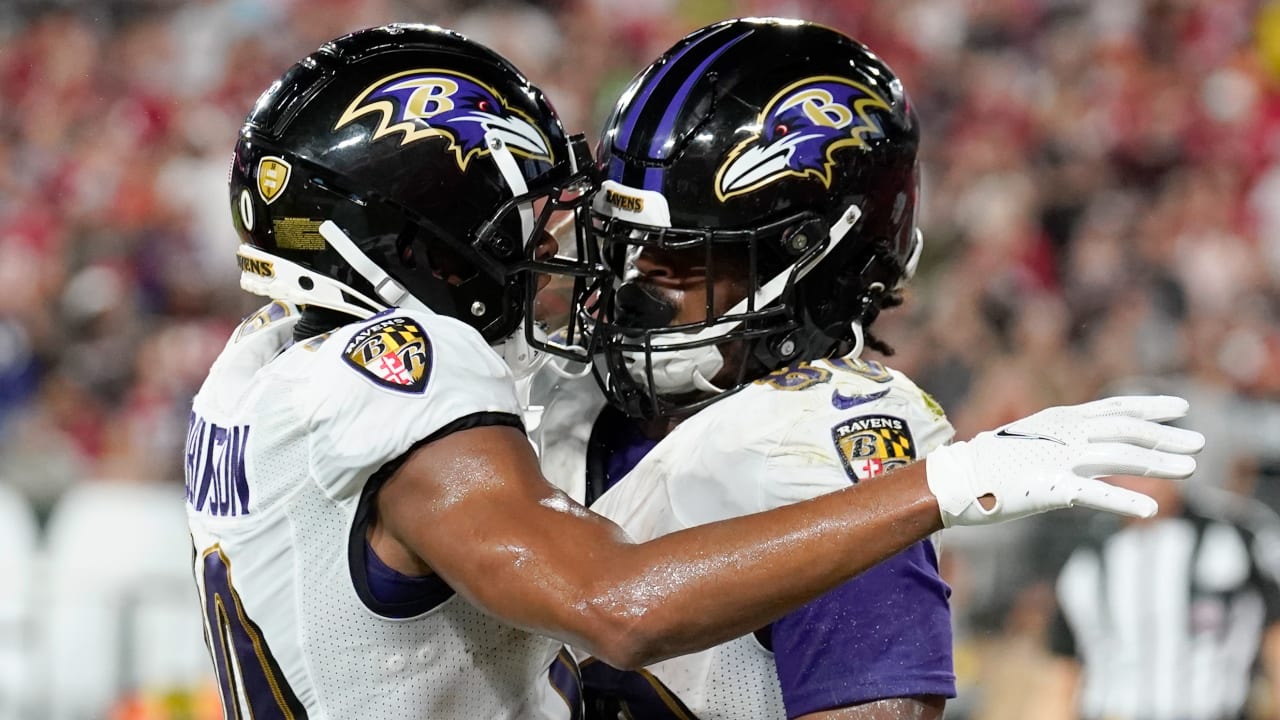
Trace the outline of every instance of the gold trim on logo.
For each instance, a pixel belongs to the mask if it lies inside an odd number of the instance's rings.
[[[851,107],[841,104],[836,107],[851,109],[861,123],[842,128],[851,135],[833,142],[825,150],[825,158],[821,170],[810,168],[796,170],[789,167],[773,173],[742,188],[737,188],[726,193],[722,191],[722,182],[725,170],[737,159],[740,154],[759,140],[763,133],[759,131],[755,132],[732,149],[717,171],[714,181],[714,190],[718,199],[723,202],[729,198],[753,191],[787,176],[815,176],[829,189],[831,181],[831,169],[835,163],[833,156],[835,151],[849,146],[866,147],[864,136],[877,130],[879,125],[868,113],[870,109],[878,109],[892,113],[892,106],[877,93],[866,85],[844,77],[825,75],[808,77],[788,85],[773,96],[765,105],[756,120],[756,127],[762,130],[764,121],[778,103],[804,85],[822,82],[834,82],[855,88],[868,96],[854,101]]]
[[[461,78],[473,83],[491,93],[501,105],[503,110],[524,120],[538,135],[548,150],[548,155],[529,153],[513,145],[508,145],[511,153],[535,160],[555,161],[550,155],[550,142],[531,117],[518,109],[510,107],[505,98],[490,86],[469,75],[439,68],[417,68],[382,77],[362,90],[343,112],[332,131],[339,130],[362,116],[372,113],[378,113],[377,126],[370,138],[370,143],[394,132],[402,133],[401,146],[426,138],[439,137],[448,140],[448,149],[454,152],[458,167],[465,171],[472,158],[489,153],[488,147],[481,146],[464,153],[454,134],[446,129],[419,124],[418,120],[428,121],[432,115],[452,109],[452,95],[457,89],[456,83],[451,92],[432,93],[433,88],[447,86],[442,83],[452,83],[450,77]],[[392,123],[397,111],[396,102],[383,99],[363,105],[371,92],[398,78],[414,75],[426,75],[435,74],[442,84],[430,85],[423,80],[416,88],[403,114],[406,119]],[[435,104],[431,112],[425,112],[425,106],[429,103]],[[424,107],[415,109],[416,104]]]
[[[264,156],[259,161],[257,169],[257,189],[263,201],[269,205],[279,198],[286,187],[291,176],[291,164],[279,156]]]

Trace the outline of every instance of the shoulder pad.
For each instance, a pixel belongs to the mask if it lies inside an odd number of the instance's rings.
[[[420,441],[468,419],[502,416],[504,424],[519,424],[520,409],[509,369],[475,329],[450,318],[429,313],[395,310],[339,329],[317,347],[295,347],[292,359],[314,368],[309,382],[315,407],[310,415],[315,475],[335,494],[358,487],[374,470],[404,454]]]

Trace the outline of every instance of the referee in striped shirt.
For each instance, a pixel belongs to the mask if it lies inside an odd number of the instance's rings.
[[[1280,520],[1260,502],[1220,490],[1155,482],[1142,478],[1115,478],[1111,481],[1157,497],[1161,513],[1149,520],[1114,522],[1098,517],[1098,533],[1080,544],[1064,566],[1057,580],[1058,612],[1050,632],[1051,651],[1058,657],[1048,681],[1045,717],[1080,718],[1087,720],[1219,720],[1263,717],[1280,718]],[[1266,716],[1250,706],[1253,682],[1258,668],[1264,669],[1270,690],[1260,705],[1270,708]]]

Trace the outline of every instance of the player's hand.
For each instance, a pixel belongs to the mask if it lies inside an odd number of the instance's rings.
[[[1200,433],[1161,424],[1185,415],[1189,406],[1184,399],[1172,396],[1121,396],[1073,406],[1052,407],[998,429],[981,433],[971,440],[939,448],[926,458],[927,483],[937,499],[945,526],[991,524],[1046,511],[1078,505],[1135,517],[1152,517],[1158,508],[1156,502],[1146,495],[1111,485],[1096,478],[1109,475],[1132,475],[1174,479],[1188,478],[1197,467],[1192,455],[1202,450],[1205,440]],[[987,497],[988,508],[979,499]]]

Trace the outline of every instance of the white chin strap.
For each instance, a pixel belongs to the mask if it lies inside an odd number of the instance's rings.
[[[512,197],[518,197],[528,192],[527,182],[507,144],[496,133],[490,132],[483,137],[491,157],[512,193]],[[532,236],[535,221],[531,202],[521,203],[517,209],[520,218],[523,241],[525,243],[535,240]]]
[[[348,235],[331,220],[327,220],[319,226],[318,231],[324,238],[360,276],[373,285],[375,293],[382,301],[385,307],[400,307],[431,312],[425,305],[369,258],[358,248]]]
[[[719,324],[684,336],[660,336],[652,339],[651,344],[654,349],[651,365],[654,389],[665,394],[676,394],[697,391],[718,394],[726,391],[710,381],[724,366],[724,358],[716,343],[712,342],[698,347],[672,351],[660,351],[663,347],[719,338],[738,327],[741,322]],[[861,217],[862,212],[858,206],[850,205],[829,231],[829,241],[825,249],[797,270],[797,280],[801,279],[831,253],[846,236]],[[758,309],[765,307],[779,297],[785,288],[790,274],[797,268],[794,264],[784,269],[758,289],[754,297],[753,306]],[[626,352],[624,357],[630,376],[639,383],[648,387],[649,381],[646,372],[645,352]],[[744,299],[726,312],[726,316],[746,313],[749,306],[748,299]],[[855,331],[859,346],[863,343],[860,325]]]
[[[864,330],[860,321],[855,320],[851,322],[851,328],[854,338],[854,344],[851,350],[845,357],[852,360],[858,360],[865,348],[865,343]]]

